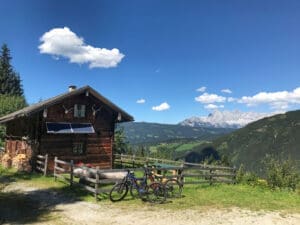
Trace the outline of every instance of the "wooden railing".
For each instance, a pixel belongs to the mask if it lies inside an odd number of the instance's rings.
[[[122,168],[132,168],[144,166],[153,166],[162,171],[162,174],[165,174],[170,177],[170,171],[175,170],[182,171],[181,178],[185,184],[194,184],[207,183],[211,184],[216,183],[235,183],[236,169],[232,167],[216,165],[209,165],[203,164],[191,163],[180,161],[174,161],[170,160],[153,158],[149,157],[137,157],[133,155],[115,154],[114,157],[114,164],[119,166]]]
[[[43,173],[44,177],[45,176],[47,175],[48,159],[48,154],[44,155],[45,156],[41,155],[37,155],[36,158],[37,158],[36,161],[36,170],[42,173]]]
[[[173,165],[175,166],[179,166],[183,164],[185,162],[181,161],[175,161],[171,160],[154,158],[150,157],[141,157],[133,155],[118,154],[114,154],[114,163],[115,165],[119,165],[123,168],[128,168],[128,167],[132,168],[139,167],[146,165],[152,165],[156,163]]]
[[[182,185],[207,183],[211,185],[214,183],[235,183],[236,170],[232,167],[207,165],[190,163],[181,163],[181,166],[173,166],[169,165],[166,167],[158,167],[152,166],[148,162],[148,169],[152,170],[152,174],[160,174],[160,180],[171,179],[177,179],[182,182]],[[69,182],[71,186],[78,186],[94,194],[95,198],[98,199],[98,194],[103,193],[108,193],[111,187],[106,188],[108,184],[113,184],[122,180],[122,178],[111,178],[103,177],[103,173],[114,172],[126,172],[128,169],[124,168],[120,169],[99,169],[99,167],[91,168],[84,166],[77,166],[73,164],[73,161],[68,162],[60,160],[55,156],[54,165],[54,175],[55,179],[60,178]],[[143,171],[144,167],[138,168],[129,168],[133,171]],[[74,171],[78,169],[82,170],[80,174]],[[165,160],[162,162],[172,162],[169,160]]]
[[[73,160],[72,160],[69,162],[64,161],[60,160],[56,157],[54,159],[54,177],[55,181],[59,178],[66,181],[70,183],[70,186],[74,185],[73,184],[73,177],[74,179],[73,173],[74,167]]]

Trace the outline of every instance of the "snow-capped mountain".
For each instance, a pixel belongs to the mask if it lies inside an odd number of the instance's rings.
[[[178,124],[185,126],[198,127],[204,127],[225,128],[240,128],[250,123],[263,118],[266,117],[273,115],[272,113],[268,113],[246,112],[242,112],[237,110],[233,111],[221,111],[217,110],[212,113],[211,112],[208,116],[200,117],[193,117],[186,119]]]

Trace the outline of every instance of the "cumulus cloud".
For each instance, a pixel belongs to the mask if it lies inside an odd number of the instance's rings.
[[[171,107],[170,106],[167,102],[165,102],[161,103],[161,104],[157,106],[153,106],[152,109],[152,110],[157,111],[162,111],[167,110]]]
[[[220,96],[216,94],[213,94],[205,93],[195,98],[195,100],[203,104],[207,104],[218,103],[224,102],[226,101],[226,97]]]
[[[205,92],[207,88],[204,86],[201,87],[197,89],[196,90],[196,91],[201,92]]]
[[[83,38],[78,36],[67,27],[62,28],[55,28],[50,30],[42,35],[40,39],[41,44],[39,46],[40,53],[45,54],[49,54],[56,58],[63,57],[68,59],[72,63],[84,64],[85,63],[89,64],[89,68],[105,68],[116,67],[120,63],[124,56],[117,48],[110,49],[94,47],[85,43]]]
[[[237,101],[237,99],[232,97],[228,97],[227,100],[229,102],[233,102]]]
[[[283,110],[288,108],[291,105],[296,104],[300,104],[300,86],[292,91],[288,91],[268,92],[260,92],[257,94],[253,96],[244,96],[238,100],[238,103],[242,103],[247,105],[248,106],[255,106],[263,104],[268,104],[271,108],[279,110]]]
[[[222,89],[221,92],[229,94],[231,94],[233,92],[229,89]]]
[[[224,105],[219,105],[211,104],[207,104],[209,105],[205,105],[204,108],[207,109],[212,110],[222,108],[224,108]]]
[[[135,102],[139,104],[143,104],[147,101],[144,99],[139,99]]]

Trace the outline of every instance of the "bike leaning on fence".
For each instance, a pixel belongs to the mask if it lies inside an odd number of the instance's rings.
[[[166,192],[165,187],[162,183],[158,182],[153,182],[149,184],[147,183],[147,179],[149,175],[149,171],[145,167],[143,178],[139,179],[135,176],[134,172],[127,170],[127,174],[122,181],[122,182],[115,184],[111,190],[109,196],[111,201],[114,202],[120,201],[125,198],[129,190],[132,197],[136,197],[137,196],[143,200],[148,201],[154,203],[161,203],[165,202],[166,198]]]

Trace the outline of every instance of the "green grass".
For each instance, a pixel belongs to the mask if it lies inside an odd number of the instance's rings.
[[[295,192],[273,191],[266,188],[257,187],[253,187],[246,185],[239,185],[215,184],[211,186],[207,185],[187,185],[184,189],[182,198],[168,200],[167,204],[157,205],[155,207],[173,210],[196,209],[200,208],[204,210],[213,208],[226,209],[234,207],[256,211],[262,210],[267,211],[279,211],[289,213],[300,213],[300,194]],[[140,207],[145,204],[138,200],[132,200],[129,195],[126,200],[128,201],[116,203],[122,207]]]
[[[204,184],[202,185],[185,185],[183,191],[183,197],[176,199],[170,199],[166,204],[156,205],[154,207],[173,210],[194,209],[227,208],[236,207],[253,210],[279,211],[300,213],[300,191],[296,192],[282,191],[272,191],[265,187],[243,185],[239,184],[237,185],[217,184],[211,185]],[[31,175],[22,173],[17,173],[13,170],[4,170],[0,168],[0,180],[3,186],[11,182],[23,183],[44,189],[49,189],[66,196],[70,197],[76,201],[86,201],[95,202],[94,196],[90,193],[77,187],[70,188],[68,183],[59,181],[55,182],[53,177],[44,177],[38,174]],[[26,209],[38,204],[34,202],[28,202],[25,196],[19,195],[3,193],[0,187],[0,210],[2,207],[2,214],[4,209],[22,208]],[[150,205],[138,199],[134,199],[128,194],[124,201],[113,203],[110,202],[107,194],[101,194],[97,203],[101,205],[114,205],[125,209],[129,207],[137,209],[141,207]],[[48,212],[41,211],[42,219]],[[26,215],[26,210],[20,211]],[[15,199],[13,196],[17,196]]]

